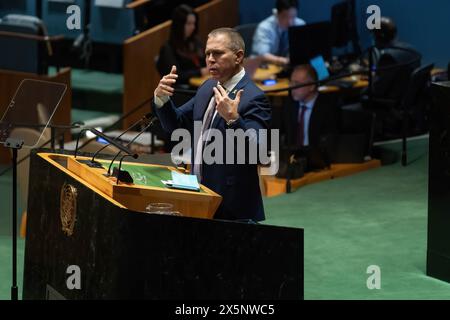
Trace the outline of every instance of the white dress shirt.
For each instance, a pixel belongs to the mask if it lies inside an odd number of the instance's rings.
[[[199,136],[199,138],[196,144],[195,154],[193,168],[193,172],[197,177],[200,182],[202,180],[201,171],[203,151],[203,143],[210,140],[210,131],[206,131],[211,128],[210,127],[214,121],[217,115],[217,110],[210,110],[216,107],[215,100],[215,96],[213,95],[210,101],[207,109],[204,114],[203,121],[202,130]],[[245,68],[240,68],[242,69],[229,80],[222,84],[222,85],[227,92],[229,94],[244,76],[245,74]],[[214,114],[208,128],[205,127],[205,121],[210,111],[215,113]],[[206,137],[202,137],[205,132],[207,133]]]
[[[280,28],[277,15],[276,9],[274,9],[273,14],[264,20],[259,23],[256,29],[253,37],[252,46],[252,55],[259,56],[269,53],[276,55],[280,54],[279,52],[281,37],[282,33],[287,31]],[[297,17],[296,17],[294,21],[293,26],[298,26],[305,25],[305,21]],[[288,43],[283,46],[287,46],[283,51],[288,50]],[[287,56],[287,52],[283,52],[282,56]]]

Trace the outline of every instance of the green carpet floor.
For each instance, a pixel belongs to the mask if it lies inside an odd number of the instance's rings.
[[[291,194],[265,199],[267,218],[265,224],[284,226],[302,227],[305,231],[305,299],[450,299],[450,284],[426,276],[427,197],[428,139],[409,142],[409,166],[403,167],[398,163],[347,177],[306,186]],[[6,204],[8,199],[7,195],[6,177],[0,177],[1,204],[0,223],[0,264],[0,299],[9,299],[10,277],[10,241],[5,235],[7,228],[4,227]],[[370,265],[378,265],[381,270],[381,290],[369,290],[365,284],[369,275],[365,272]],[[22,266],[24,241],[19,241],[19,261]],[[400,149],[399,143],[387,146],[395,151]],[[19,274],[21,286],[22,267]]]
[[[410,164],[404,168],[398,163],[347,177],[304,187],[291,194],[269,199],[264,202],[268,217],[265,223],[273,225],[303,227],[305,232],[305,299],[450,299],[450,284],[426,276],[427,206],[428,164],[428,139],[410,142],[408,150]],[[366,282],[369,275],[366,271],[369,265],[378,265],[381,270],[381,290],[368,290]],[[388,145],[390,149],[399,150],[400,144]]]
[[[10,237],[2,235],[0,237],[0,300],[10,299],[12,272],[11,241]],[[25,241],[21,239],[18,242],[18,246],[17,250],[18,256],[17,263],[18,261],[17,282],[19,290],[19,299],[22,295],[23,269],[23,262]]]

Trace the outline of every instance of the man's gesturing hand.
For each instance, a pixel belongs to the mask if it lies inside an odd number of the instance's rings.
[[[176,67],[177,66],[173,65],[171,71],[169,74],[164,76],[160,81],[157,87],[154,92],[155,96],[160,98],[173,96],[174,90],[173,86],[176,82],[178,76],[176,73]]]
[[[238,108],[243,90],[239,90],[234,100],[230,98],[224,88],[219,84],[218,86],[213,88],[215,96],[216,106],[217,111],[222,117],[225,121],[236,120],[239,116],[238,112]]]

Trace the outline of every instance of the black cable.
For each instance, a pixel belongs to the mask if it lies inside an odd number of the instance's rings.
[[[274,93],[286,91],[290,91],[290,90],[309,86],[314,85],[323,85],[329,82],[356,75],[367,74],[367,71],[356,71],[358,72],[353,72],[339,75],[334,77],[332,77],[322,80],[295,85],[277,89],[267,90],[263,90],[264,93]],[[180,89],[175,89],[175,93],[188,94],[192,95],[193,96],[195,95],[197,91],[196,90]]]

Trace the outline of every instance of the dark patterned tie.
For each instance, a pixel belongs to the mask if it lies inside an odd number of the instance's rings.
[[[204,140],[205,137],[203,135],[207,134],[207,130],[210,128],[211,124],[215,111],[215,104],[216,106],[214,95],[210,100],[207,108],[205,112],[201,130],[201,134],[198,141],[196,143],[194,159],[194,163],[192,167],[192,173],[196,175],[200,183],[201,181],[201,171],[203,155],[203,150],[206,144]]]

